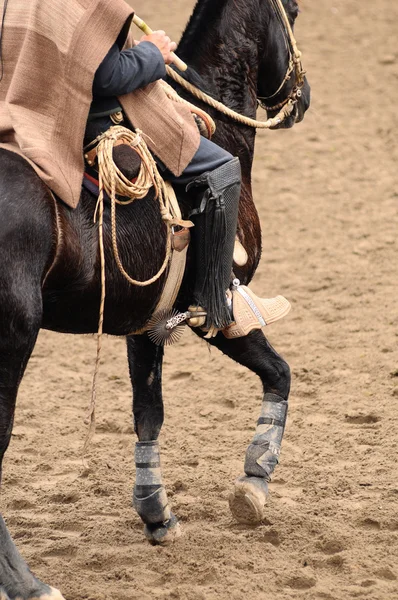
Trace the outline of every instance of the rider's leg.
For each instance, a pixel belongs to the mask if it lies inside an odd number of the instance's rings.
[[[192,161],[179,178],[169,178],[176,185],[185,187],[194,199],[194,206],[189,215],[195,225],[192,234],[195,245],[196,263],[196,277],[193,295],[195,304],[207,310],[206,322],[196,320],[190,322],[191,326],[199,326],[204,323],[206,329],[224,329],[226,337],[237,338],[246,335],[254,329],[258,329],[285,316],[290,309],[290,303],[280,295],[275,298],[262,300],[249,289],[236,283],[233,287],[232,296],[232,309],[226,295],[233,278],[232,269],[238,217],[238,208],[240,197],[241,177],[239,160],[209,140],[202,138],[200,146]]]
[[[182,186],[186,186],[205,173],[213,171],[233,160],[233,156],[229,152],[202,136],[201,138],[200,145],[195,155],[180,177],[176,177],[167,171],[166,177],[173,185]],[[158,166],[162,168],[162,164]]]
[[[195,225],[192,231],[196,258],[196,277],[193,295],[195,304],[204,308],[208,312],[205,325],[208,330],[212,327],[223,329],[231,323],[231,314],[228,306],[226,293],[230,285],[232,270],[233,254],[236,235],[241,182],[240,160],[210,141],[202,137],[199,148],[193,159],[180,177],[174,177],[168,173],[164,174],[176,187],[185,189],[189,192],[191,209],[189,215]]]

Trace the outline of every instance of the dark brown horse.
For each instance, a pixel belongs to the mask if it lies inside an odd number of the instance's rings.
[[[40,328],[69,333],[96,333],[100,294],[98,234],[93,218],[96,199],[84,190],[78,208],[71,210],[53,197],[28,164],[18,156],[2,150],[0,156],[0,467],[11,437],[18,387],[35,344]],[[284,79],[288,64],[286,37],[272,0],[199,0],[179,46],[179,54],[192,67],[191,76],[209,93],[242,114],[255,118],[258,98],[272,97]],[[147,288],[133,287],[124,280],[116,266],[110,248],[110,213],[105,207],[105,240],[107,248],[107,298],[105,309],[104,332],[127,337],[128,358],[133,391],[133,408],[136,432],[141,443],[146,441],[148,448],[155,447],[163,421],[163,408],[161,382],[163,348],[153,344],[146,335],[130,335],[148,321],[161,295],[164,278]],[[165,233],[156,202],[150,198],[119,209],[117,216],[120,254],[127,271],[137,279],[147,279],[158,270],[163,260]],[[214,140],[241,160],[243,183],[239,216],[239,238],[250,256],[247,265],[234,271],[243,283],[249,283],[256,269],[261,255],[261,235],[259,219],[252,199],[251,178],[255,130],[213,112],[218,128]],[[257,330],[243,338],[228,341],[221,332],[210,343],[260,377],[266,399],[287,406],[290,383],[289,367],[269,344],[261,331]],[[5,599],[62,598],[60,594],[43,584],[32,575],[17,550],[0,515],[0,597]],[[246,476],[239,481],[231,498],[231,505],[237,517],[247,521],[255,521],[266,497],[268,473],[247,468],[253,443],[246,457]],[[146,526],[146,534],[153,543],[165,541],[178,530],[178,523],[168,508],[166,495],[157,475],[156,494],[161,487],[162,506],[159,513],[159,494],[155,506],[135,488],[135,505]],[[307,82],[294,114],[284,125],[289,127],[302,118],[309,104],[309,88]],[[185,310],[189,303],[193,270],[189,265],[177,305]],[[295,83],[293,75],[271,101],[275,106],[288,96]],[[292,25],[299,9],[295,0],[283,0]],[[137,470],[156,468],[156,463],[142,464],[144,453],[136,456]],[[268,417],[262,417],[261,423],[269,423]]]

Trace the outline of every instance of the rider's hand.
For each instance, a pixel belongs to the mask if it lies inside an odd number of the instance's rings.
[[[172,58],[171,53],[176,50],[177,46],[175,42],[172,42],[170,38],[166,34],[162,29],[158,31],[154,31],[151,35],[143,35],[140,41],[147,41],[151,42],[156,45],[162,54],[166,65],[172,63]]]

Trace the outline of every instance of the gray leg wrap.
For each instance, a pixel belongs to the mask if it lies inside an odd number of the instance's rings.
[[[268,482],[278,462],[286,420],[288,407],[288,402],[276,394],[266,393],[263,401],[261,415],[257,423],[257,427],[255,436],[247,451],[244,470],[248,476],[253,476],[265,478]]]
[[[231,323],[231,316],[227,307],[226,298],[226,292],[230,287],[235,239],[237,229],[238,211],[241,183],[241,172],[239,159],[235,158],[211,172],[206,173],[196,179],[187,186],[188,191],[197,192],[196,206],[190,215],[195,225],[193,235],[195,243],[196,263],[196,279],[194,293],[195,302],[207,311],[206,328],[215,327],[221,330]]]
[[[171,518],[171,512],[168,503],[166,491],[163,485],[160,464],[160,454],[158,441],[136,442],[135,454],[136,472],[136,482],[133,499],[133,504],[139,515],[145,523],[150,524],[161,523]]]

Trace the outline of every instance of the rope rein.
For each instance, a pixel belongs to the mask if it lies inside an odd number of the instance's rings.
[[[103,327],[106,290],[105,256],[103,234],[103,200],[97,205],[99,218],[98,221],[99,247],[100,253],[100,267],[101,289],[101,293],[98,328],[97,335],[97,346],[95,366],[93,376],[90,402],[87,416],[84,423],[89,426],[83,449],[83,461],[95,432],[96,426],[96,411],[97,389],[98,376],[102,349]]]
[[[253,119],[240,114],[205,93],[178,74],[170,67],[166,65],[167,74],[177,83],[195,97],[221,113],[240,123],[254,128],[263,129],[269,129],[276,126],[286,119],[292,112],[295,104],[291,99],[284,105],[279,113],[275,117],[267,119],[265,122]]]

